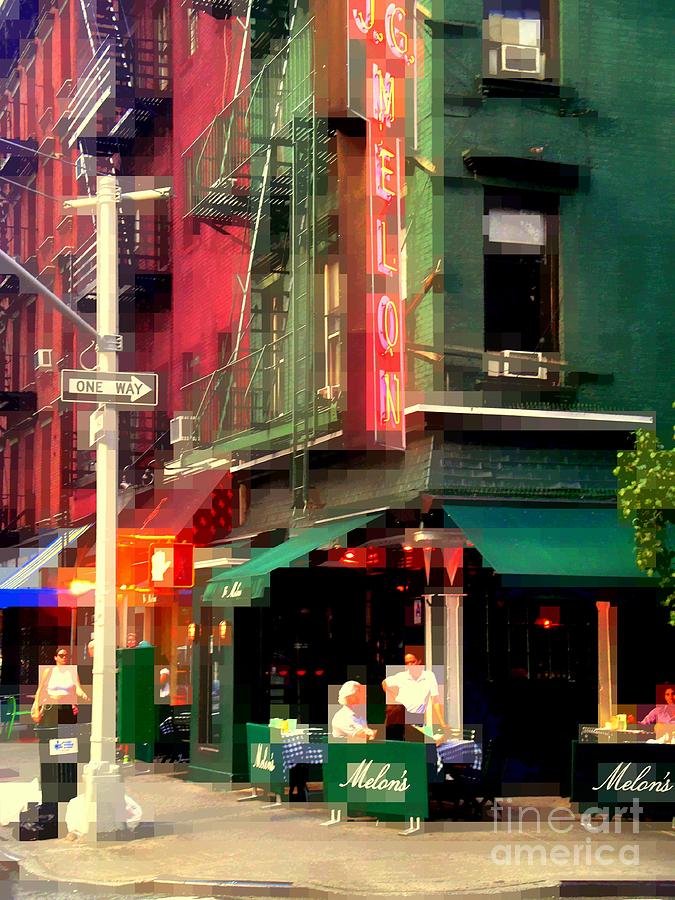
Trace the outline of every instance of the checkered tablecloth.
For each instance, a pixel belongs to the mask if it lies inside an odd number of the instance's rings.
[[[285,773],[294,766],[301,764],[321,764],[326,762],[328,747],[326,743],[320,743],[317,738],[304,735],[292,735],[281,739],[282,764]]]
[[[439,767],[445,764],[460,764],[469,765],[473,768],[479,770],[482,764],[482,752],[481,748],[475,741],[454,739],[451,739],[442,743],[437,746],[437,755]]]

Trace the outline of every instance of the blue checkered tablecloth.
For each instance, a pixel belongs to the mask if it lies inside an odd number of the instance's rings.
[[[326,743],[320,743],[317,737],[301,734],[284,736],[281,741],[282,762],[284,773],[294,766],[301,764],[321,764],[326,762],[328,747]]]
[[[450,739],[442,743],[437,746],[437,756],[439,767],[445,764],[461,764],[468,765],[475,769],[480,770],[482,763],[482,752],[481,748],[475,741],[455,739]]]

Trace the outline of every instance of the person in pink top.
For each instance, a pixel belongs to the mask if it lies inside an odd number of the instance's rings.
[[[664,697],[665,703],[655,706],[642,720],[642,724],[648,725],[663,724],[670,724],[675,725],[675,688],[669,686],[665,688]]]

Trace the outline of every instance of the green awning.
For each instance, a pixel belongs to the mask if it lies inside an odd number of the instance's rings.
[[[615,508],[593,508],[502,507],[479,505],[445,504],[445,513],[478,549],[488,565],[501,575],[548,577],[590,583],[605,584],[618,579],[649,579],[636,567],[634,551],[634,533],[631,526],[622,522]]]
[[[270,573],[275,569],[288,567],[301,561],[311,552],[346,536],[349,532],[366,527],[379,513],[347,517],[321,525],[306,528],[276,547],[262,549],[249,561],[239,566],[222,571],[207,584],[203,598],[206,602],[221,602],[225,605],[242,606],[249,605],[252,600],[262,597],[269,582]]]

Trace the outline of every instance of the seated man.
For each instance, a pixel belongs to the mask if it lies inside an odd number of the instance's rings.
[[[349,740],[358,741],[372,740],[376,735],[376,731],[367,727],[365,716],[365,687],[354,680],[345,682],[340,689],[338,696],[338,702],[341,708],[334,714],[331,725],[332,736],[336,738],[345,738]]]

